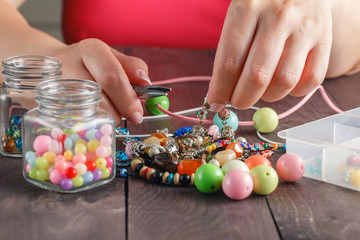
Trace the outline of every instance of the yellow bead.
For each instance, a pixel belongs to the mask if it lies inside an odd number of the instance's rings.
[[[87,147],[89,151],[93,152],[97,151],[95,150],[102,144],[97,140],[91,140],[87,143]]]
[[[207,146],[206,147],[206,151],[210,153],[212,151],[212,147],[213,146],[209,145]]]
[[[100,157],[95,160],[96,166],[98,168],[102,170],[102,169],[106,168],[107,164],[107,162],[104,158]]]
[[[65,160],[67,161],[71,161],[73,157],[73,152],[70,150],[66,150],[64,153]]]
[[[356,169],[358,170],[354,170],[351,174],[351,184],[357,187],[360,187],[360,169]]]
[[[102,178],[108,178],[109,177],[111,173],[109,168],[103,168],[102,170],[101,168],[102,174],[103,172]]]
[[[57,155],[53,152],[45,152],[43,155],[43,157],[47,159],[49,163],[53,163],[55,158]]]
[[[86,147],[87,145],[87,141],[83,139],[77,139],[76,142],[76,144],[80,143],[85,145]]]
[[[75,146],[75,154],[81,154],[79,153],[84,154],[87,152],[87,148],[85,144],[79,143],[78,142]]]
[[[214,144],[211,144],[212,150],[216,150],[217,146],[216,148],[216,144],[212,143]]]

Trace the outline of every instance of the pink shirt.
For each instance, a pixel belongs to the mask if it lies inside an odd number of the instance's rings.
[[[110,45],[123,45],[172,47],[187,48],[216,48],[228,6],[231,0],[63,0],[63,30],[64,38],[66,43],[73,43],[86,38],[97,38],[102,40]]]

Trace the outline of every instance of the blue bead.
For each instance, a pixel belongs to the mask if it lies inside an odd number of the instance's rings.
[[[73,145],[73,142],[71,138],[66,138],[64,141],[64,146],[65,150],[71,150]]]
[[[22,150],[22,138],[20,137],[15,140],[15,145],[17,149]]]
[[[121,168],[119,172],[120,172],[120,176],[123,177],[127,177],[128,171],[126,168]]]
[[[85,135],[86,139],[88,140],[92,140],[96,139],[95,136],[95,135],[97,131],[96,129],[91,129],[87,131]]]
[[[254,145],[255,150],[258,151],[259,149],[260,148],[256,145]]]
[[[84,184],[85,184],[89,183],[93,181],[94,177],[93,173],[91,171],[87,171],[86,173],[82,175],[82,176],[84,180]]]
[[[15,116],[11,117],[10,122],[12,124],[21,124],[22,117],[18,115],[13,115]]]
[[[229,110],[230,114],[230,116],[226,121],[226,123],[229,127],[230,125],[233,129],[235,133],[236,129],[237,131],[238,125],[239,120],[237,116],[234,112]],[[224,126],[222,123],[223,120],[220,119],[218,115],[219,114],[216,114],[213,119],[213,124],[218,126],[219,128],[219,132],[221,132],[221,131]]]
[[[171,172],[168,177],[168,179],[167,179],[169,184],[173,184],[174,176],[173,172],[172,174]]]

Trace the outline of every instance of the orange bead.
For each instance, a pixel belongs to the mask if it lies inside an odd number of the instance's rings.
[[[255,155],[251,156],[245,160],[245,164],[248,166],[249,170],[250,170],[256,166],[261,165],[266,165],[270,167],[272,167],[272,166],[269,160],[266,158],[260,155]]]
[[[226,150],[229,149],[233,150],[236,154],[236,158],[240,157],[243,153],[243,149],[239,143],[237,142],[233,142],[229,144],[226,148]]]
[[[273,150],[276,150],[278,147],[279,146],[275,143],[273,143]]]
[[[186,174],[190,175],[196,171],[199,166],[203,165],[202,159],[184,159],[182,160],[181,160],[177,167],[179,175],[180,174]]]
[[[161,147],[162,146],[165,146],[168,140],[168,137],[163,133],[152,133],[151,135],[153,138],[153,136],[158,138],[160,142]]]

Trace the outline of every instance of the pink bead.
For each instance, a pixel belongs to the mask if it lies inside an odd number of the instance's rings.
[[[57,140],[62,137],[63,133],[63,132],[64,131],[59,128],[53,128],[52,127],[51,132],[50,134],[52,138]]]
[[[49,144],[48,147],[48,151],[52,152],[56,154],[60,154],[62,151],[62,146],[61,142],[56,141],[58,140],[52,139]]]
[[[52,171],[51,172],[49,177],[51,182],[55,184],[60,184],[62,180],[63,180],[65,176],[64,177],[63,173],[56,169],[55,169]]]
[[[223,179],[222,184],[222,188],[226,196],[234,200],[241,200],[246,198],[252,193],[253,189],[253,180],[251,176],[248,172],[238,169],[233,169],[235,170],[230,170],[225,176]]]
[[[109,156],[108,156],[105,158],[107,162],[107,167],[112,167],[113,163],[113,158]]]
[[[125,153],[130,159],[134,159],[133,155],[132,155],[133,153],[131,147],[132,149],[132,144],[135,142],[131,141],[127,143],[125,147]]]
[[[279,158],[276,165],[276,170],[280,178],[287,182],[295,182],[302,178],[303,175],[305,170],[304,161],[299,155],[292,153],[286,153]]]
[[[77,154],[73,157],[72,161],[74,164],[81,163],[85,163],[87,159],[85,154],[83,154],[79,153],[81,154]]]
[[[88,151],[85,155],[87,160],[94,161],[96,160],[96,154],[93,152]]]
[[[54,166],[56,170],[60,171],[64,171],[69,167],[67,162],[65,161],[55,161],[55,162]]]
[[[51,143],[52,139],[50,136],[44,135],[41,135],[37,136],[33,143],[33,146],[34,150],[40,154],[44,153],[44,152],[48,151],[49,144]]]
[[[210,126],[210,127],[208,131],[209,135],[211,135],[215,141],[216,140],[219,138],[219,127],[217,125],[214,125]]]
[[[96,155],[99,157],[104,157],[104,158],[108,156],[109,154],[108,148],[105,146],[99,146],[96,150]]]
[[[55,163],[58,162],[65,162],[66,160],[64,156],[60,155],[59,155],[55,157],[54,161]]]
[[[101,126],[101,130],[100,128],[102,134],[105,135],[111,135],[112,133],[113,128],[112,127],[110,124],[105,124]]]
[[[84,139],[86,135],[86,132],[89,130],[85,129],[83,130],[77,131],[77,133],[80,137]]]
[[[349,155],[351,156],[347,157],[346,161],[348,165],[356,167],[359,167],[360,165],[360,156],[356,155]]]
[[[31,167],[28,163],[26,166],[26,171],[29,172],[31,168]]]
[[[100,139],[101,145],[106,146],[110,146],[112,143],[112,138],[110,136],[106,135],[102,137],[101,136],[101,141]]]

